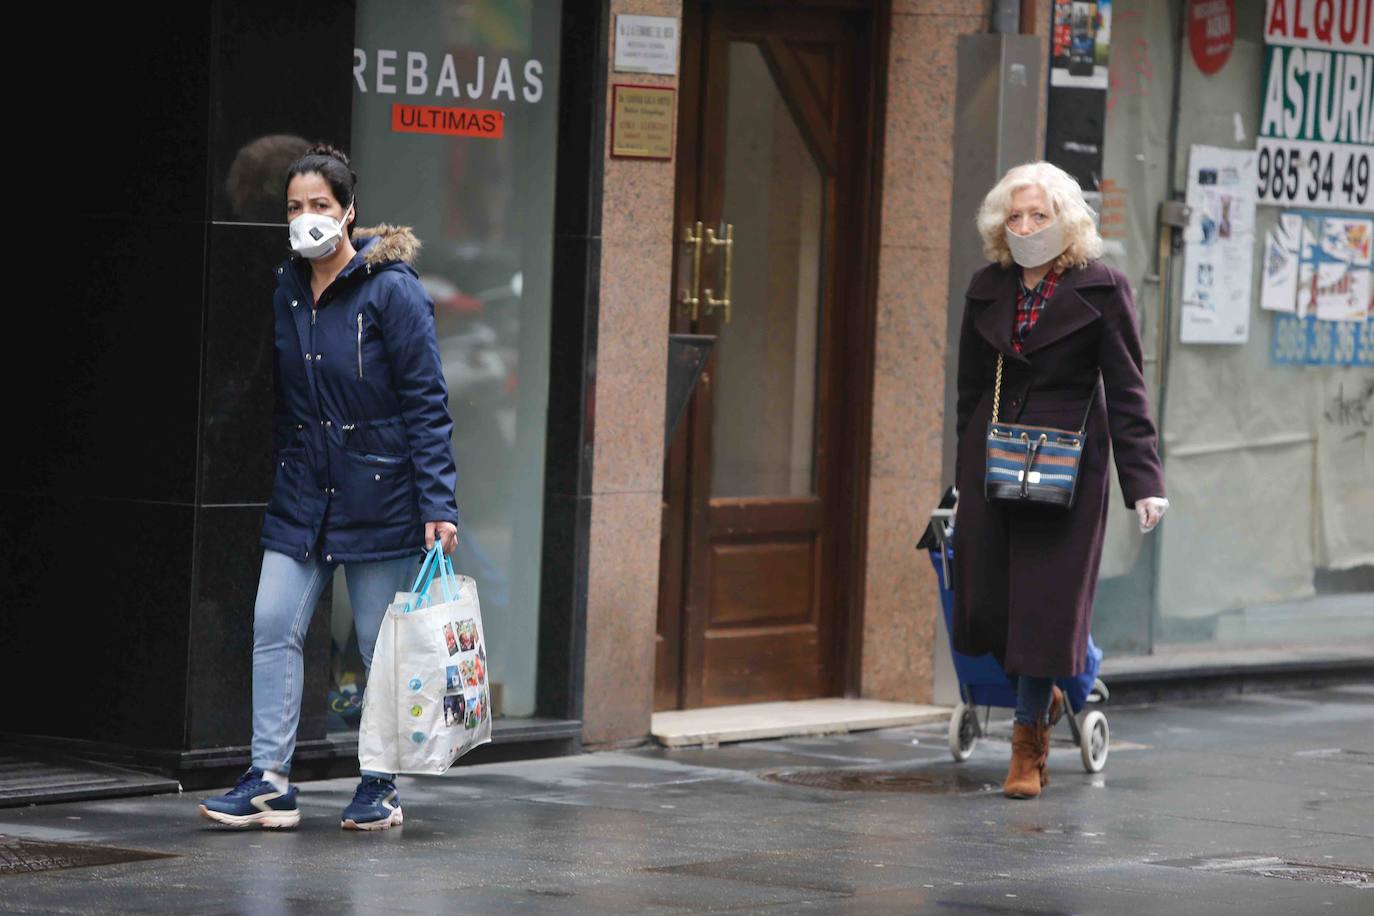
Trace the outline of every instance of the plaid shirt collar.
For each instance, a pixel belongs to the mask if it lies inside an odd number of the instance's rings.
[[[1014,349],[1020,354],[1026,337],[1038,319],[1045,305],[1052,295],[1063,274],[1051,268],[1033,289],[1028,289],[1018,278],[1017,304],[1011,342]]]

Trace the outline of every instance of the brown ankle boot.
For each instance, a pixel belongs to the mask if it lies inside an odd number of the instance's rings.
[[[1017,722],[1013,726],[1012,751],[1009,771],[1003,786],[1003,794],[1009,798],[1036,798],[1041,792],[1041,753],[1040,732],[1037,726],[1027,725]]]
[[[1041,750],[1038,762],[1040,784],[1042,788],[1048,785],[1047,762],[1050,745],[1050,734],[1053,727],[1061,718],[1066,708],[1066,702],[1063,692],[1055,685],[1052,689],[1052,698],[1048,713],[1048,724],[1039,727],[1038,734]]]

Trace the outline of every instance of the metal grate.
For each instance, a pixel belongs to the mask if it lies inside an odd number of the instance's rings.
[[[1264,866],[1253,869],[1254,873],[1261,876],[1311,882],[1328,885],[1351,887],[1363,889],[1374,889],[1374,872],[1367,869],[1343,866],[1333,866],[1288,862],[1282,862],[1272,866]]]
[[[939,795],[965,794],[990,791],[998,787],[982,780],[974,778],[961,771],[934,771],[907,767],[896,769],[851,768],[812,768],[763,771],[757,774],[760,778],[775,783],[827,790]]]
[[[1318,864],[1288,861],[1278,857],[1255,854],[1237,854],[1229,857],[1204,857],[1156,862],[1152,864],[1196,870],[1267,877],[1367,890],[1374,889],[1374,871],[1366,867],[1356,866]]]
[[[58,842],[36,841],[0,835],[0,876],[73,868],[117,864],[127,862],[176,857],[171,854],[146,851]]]

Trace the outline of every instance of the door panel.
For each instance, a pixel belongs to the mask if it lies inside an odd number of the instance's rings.
[[[749,544],[715,543],[712,552],[712,593],[708,608],[711,629],[730,626],[772,624],[808,624],[813,622],[814,597],[810,575],[815,559],[813,541],[807,540],[793,543]]]
[[[838,692],[843,618],[835,600],[837,479],[844,473],[831,443],[843,408],[837,269],[854,254],[837,230],[835,207],[849,174],[836,166],[854,153],[856,131],[842,128],[845,100],[856,97],[850,74],[857,34],[844,13],[792,8],[757,9],[694,3],[685,9],[677,205],[678,237],[673,330],[716,335],[716,346],[665,464],[665,495],[656,708],[673,708],[829,695]]]
[[[729,77],[726,103],[722,215],[733,221],[732,307],[728,329],[717,340],[711,468],[711,497],[801,496],[815,494],[813,458],[814,446],[824,178],[809,150],[757,43],[729,42]]]
[[[728,634],[717,632],[707,634],[708,646],[705,653],[711,660],[697,706],[725,705],[734,703],[805,699],[822,695],[815,686],[816,657],[822,648],[815,627],[809,624]]]

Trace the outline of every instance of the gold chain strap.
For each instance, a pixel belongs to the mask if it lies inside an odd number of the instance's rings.
[[[994,399],[991,418],[993,425],[998,423],[1000,399],[1000,388],[1002,380],[1003,366],[1003,356],[999,353],[997,361],[994,395]]]

